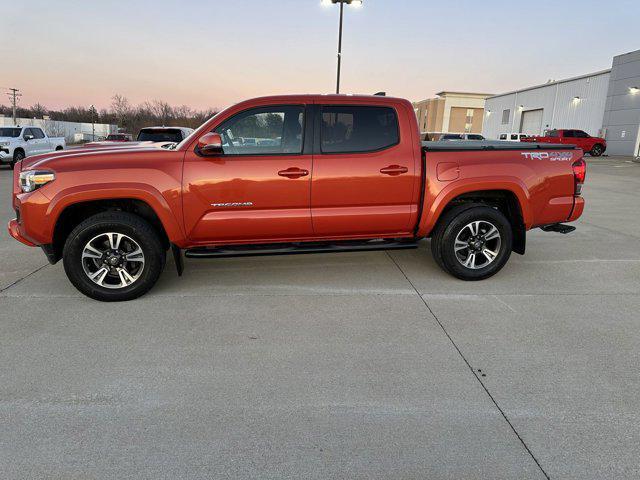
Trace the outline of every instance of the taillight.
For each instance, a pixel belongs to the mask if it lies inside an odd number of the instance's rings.
[[[586,162],[581,158],[573,163],[572,166],[574,177],[575,195],[581,195],[581,189],[586,177]]]

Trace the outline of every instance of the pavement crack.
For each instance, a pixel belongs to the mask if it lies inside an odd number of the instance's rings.
[[[16,280],[5,287],[1,288],[0,289],[0,293],[2,293],[9,289],[18,284],[22,281],[38,272],[48,266],[49,264],[47,263],[37,268],[26,275]]]
[[[439,319],[415,286],[413,282],[409,278],[389,252],[390,251],[384,251],[400,271],[435,320],[466,365],[488,396],[501,415],[514,433],[522,445],[538,467],[547,480],[551,479],[531,450],[525,442],[496,400],[478,375],[465,356],[446,329],[444,325]]]

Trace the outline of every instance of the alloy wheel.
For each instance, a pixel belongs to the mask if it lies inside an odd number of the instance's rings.
[[[469,269],[480,269],[486,267],[496,259],[500,252],[502,242],[500,233],[497,227],[490,222],[483,220],[474,221],[464,226],[457,235],[454,244],[454,250],[456,258],[460,264]]]
[[[87,242],[82,251],[81,260],[84,272],[91,281],[102,287],[112,289],[118,289],[130,286],[139,279],[144,269],[145,261],[144,253],[138,243],[130,237],[121,233],[113,232],[107,232],[96,236]]]

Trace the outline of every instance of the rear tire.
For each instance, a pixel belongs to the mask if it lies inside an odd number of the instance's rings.
[[[432,237],[431,246],[433,256],[439,266],[452,275],[460,279],[470,281],[481,280],[489,277],[501,270],[508,260],[512,250],[513,236],[511,223],[498,209],[477,205],[458,207],[445,214]]]
[[[166,253],[156,231],[146,221],[135,215],[126,212],[114,211],[100,213],[90,217],[75,227],[66,240],[63,251],[63,263],[66,274],[73,285],[81,292],[91,298],[102,301],[123,301],[135,299],[149,291],[156,283],[165,265]]]
[[[589,152],[592,157],[598,157],[602,155],[604,151],[604,149],[602,145],[600,144],[596,144],[591,148],[593,149]]]

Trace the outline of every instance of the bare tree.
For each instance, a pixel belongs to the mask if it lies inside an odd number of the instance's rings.
[[[43,118],[43,116],[47,115],[48,111],[46,107],[42,105],[39,102],[29,108],[31,112],[33,117],[38,118]]]

